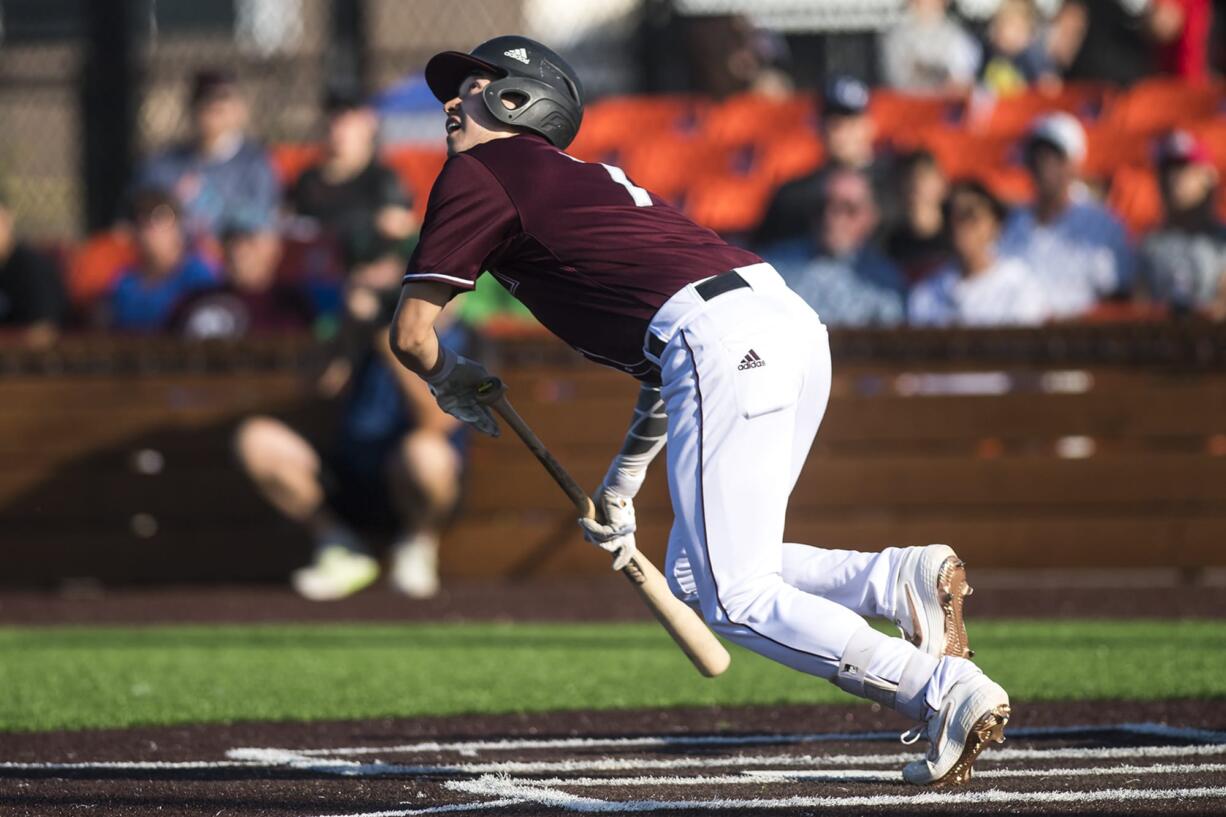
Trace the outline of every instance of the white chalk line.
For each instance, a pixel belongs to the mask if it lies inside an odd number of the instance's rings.
[[[511,799],[583,813],[606,812],[642,812],[695,809],[718,810],[747,809],[844,808],[890,806],[1009,804],[1036,802],[1114,802],[1226,798],[1226,787],[1204,787],[1169,789],[1112,789],[1108,790],[1019,792],[994,789],[957,792],[925,791],[911,795],[884,794],[851,796],[817,796],[805,797],[663,801],[643,800],[619,801],[600,800],[496,777],[469,781],[453,781],[444,785],[450,790],[482,796]],[[382,815],[394,817],[411,812]]]
[[[901,771],[845,770],[816,770],[803,771],[763,770],[746,770],[738,774],[699,776],[596,777],[523,779],[517,781],[528,785],[550,787],[597,787],[614,785],[622,787],[733,785],[759,785],[765,782],[902,782]],[[1215,763],[1196,764],[1160,764],[1144,765],[1126,764],[1117,766],[1037,769],[976,769],[974,779],[1040,778],[1057,778],[1085,775],[1106,776],[1124,776],[1132,774],[1193,774],[1207,772],[1226,772],[1226,765]]]
[[[526,804],[522,799],[501,799],[469,803],[460,803],[405,810],[387,810],[357,814],[334,815],[337,817],[415,817],[415,815],[422,815],[464,811],[486,810],[506,806],[517,806]]]
[[[785,755],[683,756],[671,758],[593,758],[546,761],[501,761],[411,765],[306,757],[298,753],[277,749],[245,749],[242,758],[225,761],[143,762],[0,763],[0,770],[158,770],[224,768],[284,768],[345,776],[395,776],[571,773],[774,765],[794,767],[852,766],[881,766],[896,765],[916,758],[921,754],[913,751],[879,754]],[[994,748],[982,756],[979,762],[990,764],[1015,760],[1114,760],[1217,756],[1226,754],[1226,744],[1188,744],[1167,746],[1104,747],[1061,747],[1046,749]]]
[[[834,732],[793,734],[709,735],[669,735],[604,738],[507,739],[439,742],[429,741],[380,747],[370,746],[279,750],[305,756],[345,757],[349,756],[426,753],[455,753],[471,756],[483,751],[519,751],[545,749],[614,749],[698,746],[723,747],[766,745],[787,745],[828,742],[868,742],[896,740],[899,733],[895,730],[851,733]],[[1117,733],[1214,743],[1226,743],[1226,732],[1176,727],[1151,723],[1126,723],[1106,725],[1084,725],[1061,727],[1022,727],[1008,730],[1008,736],[1021,739]],[[266,751],[238,748],[230,751],[229,756],[236,757],[250,751]]]

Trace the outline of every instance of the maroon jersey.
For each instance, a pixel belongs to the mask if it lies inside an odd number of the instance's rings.
[[[472,289],[482,270],[488,270],[549,329],[588,358],[651,381],[657,375],[642,353],[647,326],[661,305],[685,285],[735,268],[761,262],[756,255],[730,245],[648,191],[634,185],[620,168],[576,160],[537,136],[526,134],[488,142],[448,159],[432,189],[418,245],[409,262],[404,281],[425,280],[445,282],[461,290]]]

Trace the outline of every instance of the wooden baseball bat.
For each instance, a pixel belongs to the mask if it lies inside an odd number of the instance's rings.
[[[730,664],[730,655],[694,610],[673,595],[660,571],[640,552],[636,552],[621,572],[629,581],[647,606],[700,673],[707,677],[715,677],[724,672]],[[480,399],[492,408],[520,438],[563,490],[582,516],[592,519],[596,518],[594,503],[584,490],[556,459],[507,400],[503,383],[495,378],[479,386]]]

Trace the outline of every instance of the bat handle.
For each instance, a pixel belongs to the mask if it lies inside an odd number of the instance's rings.
[[[478,399],[492,408],[529,448],[563,490],[582,517],[596,519],[595,506],[585,490],[556,459],[531,429],[506,398],[506,385],[498,378],[494,377],[479,385],[477,389]]]

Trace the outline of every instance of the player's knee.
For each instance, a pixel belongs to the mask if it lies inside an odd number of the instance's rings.
[[[744,577],[721,585],[718,591],[718,610],[715,614],[734,624],[752,626],[774,618],[778,594],[784,585],[781,577],[774,574]]]
[[[418,430],[407,434],[401,444],[397,465],[408,477],[417,482],[433,485],[445,485],[453,483],[458,478],[459,464],[458,453],[443,434],[435,431]]]
[[[460,456],[441,432],[419,430],[406,435],[390,464],[392,480],[407,482],[426,488],[431,494],[450,493],[455,487],[460,475]]]
[[[240,464],[248,473],[258,473],[266,468],[274,452],[277,427],[277,422],[265,416],[253,416],[242,421],[235,431],[232,440],[233,451]]]

